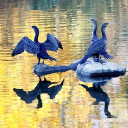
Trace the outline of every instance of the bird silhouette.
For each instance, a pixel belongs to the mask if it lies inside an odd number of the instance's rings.
[[[110,102],[110,98],[109,98],[107,93],[105,93],[101,87],[102,86],[103,86],[108,82],[107,81],[101,82],[93,83],[93,86],[91,87],[86,86],[88,85],[79,84],[87,90],[85,91],[88,91],[91,97],[95,98],[97,100],[91,104],[94,105],[98,105],[99,102],[105,102],[104,111],[104,112],[108,119],[109,118],[116,118],[116,116],[112,115],[111,114],[108,109],[109,104]]]
[[[93,26],[92,36],[91,40],[91,44],[95,43],[96,41],[100,39],[97,35],[96,31],[97,33],[97,21],[93,19],[90,19],[92,20],[88,20],[92,22]],[[105,59],[112,59],[113,57],[107,53],[106,48],[104,48],[101,54],[102,55],[103,55]],[[92,55],[94,56],[98,58],[99,58],[100,54],[97,53],[97,54]]]
[[[27,37],[26,36],[22,38],[16,46],[14,50],[11,55],[14,56],[18,54],[22,54],[20,53],[24,52],[24,50],[32,54],[37,54],[38,62],[39,65],[41,57],[43,59],[48,59],[52,61],[52,60],[57,61],[57,60],[49,55],[46,50],[55,51],[59,50],[58,49],[58,48],[63,49],[63,48],[60,42],[57,38],[52,35],[48,33],[47,36],[47,38],[45,42],[44,43],[40,43],[38,42],[39,30],[36,26],[31,26],[33,27],[29,26],[32,28],[33,28],[33,29],[35,33],[34,41],[33,41]]]
[[[42,100],[40,95],[43,93],[47,93],[49,95],[50,99],[54,99],[55,97],[61,89],[63,85],[64,81],[64,80],[59,84],[56,83],[58,82],[52,82],[45,79],[47,78],[44,78],[43,82],[40,77],[39,82],[36,87],[32,90],[27,92],[22,89],[18,89],[14,88],[13,90],[20,98],[20,99],[24,101],[28,104],[33,102],[33,100],[37,99],[38,101],[37,108],[41,108],[42,106]],[[50,84],[51,85],[54,84],[58,84],[54,86],[53,86],[49,88]]]
[[[91,20],[93,24],[93,29],[92,34],[91,43],[84,57],[81,59],[80,64],[81,64],[85,63],[88,58],[94,56],[96,56],[98,59],[99,55],[103,55],[105,59],[106,58],[108,59],[113,58],[113,57],[106,52],[106,48],[107,38],[105,31],[105,28],[111,23],[104,23],[101,28],[102,36],[103,37],[99,39],[97,36],[96,32],[97,30],[97,22],[93,19],[91,19]]]

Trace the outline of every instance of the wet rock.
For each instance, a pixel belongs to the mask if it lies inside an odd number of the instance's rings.
[[[93,78],[98,77],[109,77],[114,76],[112,77],[117,76],[124,75],[126,71],[126,68],[118,65],[119,64],[114,63],[104,60],[102,60],[102,63],[98,62],[95,62],[93,58],[89,58],[86,63],[82,64],[83,65],[78,64],[76,71],[77,75],[80,75],[82,77],[86,76],[86,77],[88,76]]]

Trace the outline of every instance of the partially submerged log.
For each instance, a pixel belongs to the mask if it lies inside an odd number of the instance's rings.
[[[38,75],[39,76],[41,76],[54,73],[59,72],[65,72],[69,70],[71,70],[76,71],[77,65],[78,65],[80,60],[78,60],[74,62],[69,65],[55,66],[51,66],[43,64],[36,64],[34,67],[34,73]]]
[[[125,74],[126,70],[125,68],[114,63],[103,60],[101,61],[104,63],[96,62],[92,59],[94,58],[89,58],[86,63],[85,63],[81,65],[79,64],[80,60],[80,59],[74,62],[69,65],[55,66],[51,66],[43,64],[38,64],[34,66],[34,72],[39,76],[41,76],[53,73],[60,72],[65,72],[69,70],[71,70],[76,71],[77,75],[84,77],[88,77],[86,76],[93,77],[104,77],[102,76],[107,77],[123,75]]]

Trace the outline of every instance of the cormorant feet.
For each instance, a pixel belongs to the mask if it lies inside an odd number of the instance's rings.
[[[102,60],[98,61],[102,64],[106,63],[106,62]]]
[[[106,62],[105,61],[100,59],[101,58],[94,58],[94,62],[98,62],[102,64]]]
[[[99,62],[98,59],[99,58],[94,58],[94,62]]]

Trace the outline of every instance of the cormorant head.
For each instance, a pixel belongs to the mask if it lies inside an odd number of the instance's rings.
[[[106,28],[107,26],[111,24],[112,23],[104,23],[102,26],[102,28]]]
[[[93,23],[96,23],[96,20],[92,19],[86,19],[86,21],[89,21]]]
[[[39,32],[39,29],[35,26],[31,26],[34,30],[35,32]]]
[[[92,19],[89,20],[92,21],[94,23],[96,23],[96,20]]]
[[[35,33],[39,33],[39,29],[35,26],[28,26],[34,29],[33,30],[35,31]]]

